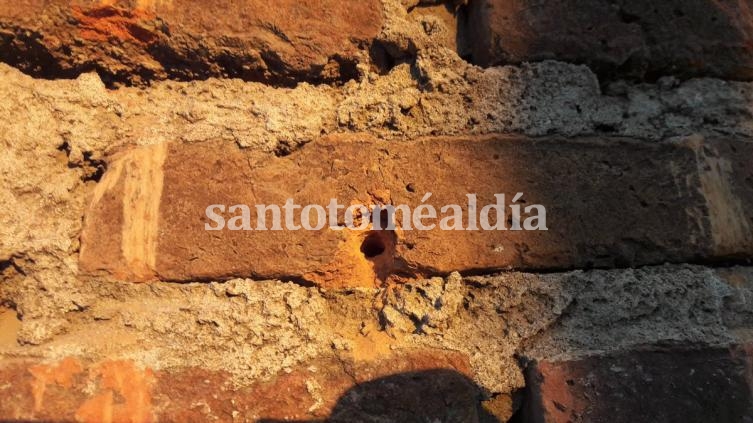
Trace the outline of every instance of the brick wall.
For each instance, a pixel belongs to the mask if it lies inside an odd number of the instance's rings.
[[[613,1],[435,0],[287,1],[0,0],[0,417],[0,421],[91,422],[613,422],[752,422],[753,418],[753,98],[749,1]],[[322,204],[335,197],[346,205],[459,205],[464,216],[470,214],[469,193],[482,205],[495,202],[497,193],[516,206],[545,205],[547,230],[497,230],[422,231],[394,228],[211,231],[205,207],[214,204]]]

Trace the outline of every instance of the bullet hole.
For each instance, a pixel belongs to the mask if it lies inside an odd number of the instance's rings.
[[[378,233],[374,232],[369,234],[363,242],[360,249],[366,258],[374,258],[384,253],[386,246],[382,238]]]
[[[413,193],[415,192],[415,188],[414,184],[410,183],[406,185],[406,190],[409,192]]]

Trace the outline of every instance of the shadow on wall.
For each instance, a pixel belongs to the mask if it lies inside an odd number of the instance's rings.
[[[603,80],[623,79],[652,80],[671,75],[685,78],[705,76],[736,80],[753,80],[753,3],[749,0],[667,0],[659,2],[652,0],[566,0],[562,1],[500,0],[471,0],[458,18],[458,33],[465,48],[458,50],[466,59],[480,66],[516,64],[533,61],[554,60],[587,65]]]
[[[527,402],[522,412],[526,422],[587,422],[602,423],[664,422],[703,423],[712,422],[753,423],[753,399],[749,382],[750,366],[745,349],[708,348],[697,350],[690,348],[655,348],[651,350],[636,351],[558,363],[531,363],[526,372]]]
[[[418,372],[407,372],[376,379],[356,385],[341,395],[328,418],[320,420],[302,420],[297,423],[318,423],[331,422],[354,423],[414,422],[473,423],[503,423],[481,407],[483,393],[477,385],[465,376],[455,371],[438,369]],[[283,423],[291,420],[261,419],[257,423]]]

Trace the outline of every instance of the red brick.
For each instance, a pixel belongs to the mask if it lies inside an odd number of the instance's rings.
[[[486,271],[509,268],[532,270],[626,266],[750,257],[753,252],[753,193],[747,161],[753,159],[753,145],[742,142],[693,138],[680,142],[649,143],[617,138],[569,140],[557,137],[537,139],[503,136],[427,139],[408,142],[383,142],[363,136],[325,138],[281,159],[239,149],[232,143],[172,144],[133,150],[113,159],[86,214],[81,253],[81,269],[89,273],[105,272],[126,280],[211,280],[238,277],[303,279],[327,286],[373,286],[392,274],[414,276],[461,271]],[[508,204],[516,192],[524,192],[524,205],[539,204],[546,206],[548,231],[447,231],[437,228],[427,231],[321,231],[206,231],[205,207],[214,204],[248,204],[252,209],[251,221],[256,223],[255,204],[283,204],[289,196],[299,204],[327,204],[334,197],[342,204],[404,204],[416,209],[426,192],[433,192],[428,202],[437,208],[449,204],[461,204],[467,217],[467,193],[477,193],[480,205],[494,202],[494,193],[505,193]],[[375,257],[366,257],[361,249],[369,236],[377,236],[385,251]]]
[[[368,51],[373,38],[379,33],[382,23],[381,3],[377,0],[344,3],[336,0],[233,1],[229,0],[82,0],[26,1],[0,0],[0,60],[10,63],[35,76],[52,77],[70,77],[95,68],[107,82],[141,83],[150,80],[166,78],[188,80],[216,77],[233,77],[293,86],[297,81],[324,82],[344,81],[356,76],[356,63],[370,63]]]
[[[101,422],[105,421],[139,423],[162,421],[201,422],[312,420],[327,418],[341,422],[372,421],[377,418],[389,421],[410,421],[477,422],[484,414],[480,389],[470,380],[468,358],[458,353],[427,349],[392,353],[370,361],[343,361],[333,358],[318,359],[272,377],[242,386],[235,385],[229,373],[192,367],[155,372],[129,361],[108,361],[93,364],[72,357],[51,364],[24,360],[4,360],[0,365],[0,420]]]

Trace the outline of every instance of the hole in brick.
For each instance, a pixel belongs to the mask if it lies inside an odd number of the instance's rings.
[[[384,253],[386,249],[386,246],[382,238],[379,233],[374,232],[369,234],[363,242],[361,246],[361,251],[366,258],[373,258],[378,256]]]

